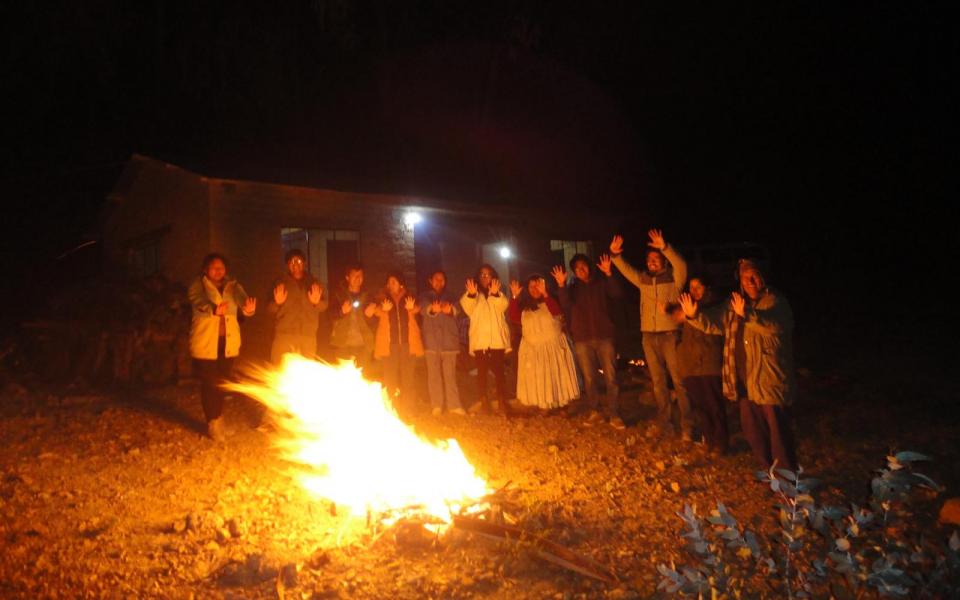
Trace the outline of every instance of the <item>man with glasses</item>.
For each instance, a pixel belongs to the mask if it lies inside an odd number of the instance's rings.
[[[327,309],[328,302],[324,295],[324,289],[316,279],[307,271],[304,253],[297,249],[291,249],[285,256],[287,271],[276,283],[273,290],[273,297],[268,306],[268,312],[275,316],[275,328],[271,354],[271,361],[278,364],[286,352],[298,353],[309,358],[316,358],[319,314]]]

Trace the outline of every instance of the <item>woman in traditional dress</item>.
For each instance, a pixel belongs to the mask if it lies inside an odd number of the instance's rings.
[[[563,330],[561,309],[557,301],[548,295],[545,279],[537,274],[528,278],[525,294],[519,282],[513,280],[510,285],[512,298],[508,312],[511,320],[521,325],[522,333],[518,357],[517,398],[521,404],[545,410],[561,408],[579,396],[574,356]]]

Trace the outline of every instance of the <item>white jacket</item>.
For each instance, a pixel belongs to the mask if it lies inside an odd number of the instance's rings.
[[[510,334],[505,314],[510,302],[502,292],[497,296],[488,296],[479,292],[474,298],[464,293],[459,302],[470,320],[469,333],[469,354],[474,355],[476,350],[502,349],[508,352],[512,350],[510,340]]]

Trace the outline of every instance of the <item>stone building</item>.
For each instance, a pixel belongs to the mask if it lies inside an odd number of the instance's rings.
[[[229,272],[265,305],[274,281],[285,268],[282,257],[289,248],[298,247],[307,255],[310,271],[329,288],[340,283],[345,265],[358,260],[365,268],[367,289],[380,288],[389,269],[403,271],[409,288],[420,289],[431,270],[441,268],[447,272],[451,289],[460,291],[463,282],[483,262],[492,263],[504,281],[538,272],[547,274],[551,265],[566,262],[577,251],[589,254],[604,247],[616,222],[585,207],[583,212],[531,210],[520,206],[466,203],[397,195],[346,192],[280,184],[209,177],[142,155],[132,155],[109,198],[102,231],[103,251],[108,260],[125,265],[135,274],[146,276],[158,273],[186,285],[198,273],[201,257],[214,250],[227,256]],[[255,359],[265,355],[270,334],[270,320],[256,317],[244,325],[244,354]]]

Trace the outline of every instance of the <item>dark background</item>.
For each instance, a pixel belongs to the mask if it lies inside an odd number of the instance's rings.
[[[3,81],[6,103],[2,168],[4,201],[2,251],[5,324],[45,309],[44,297],[85,273],[58,256],[95,235],[100,208],[126,157],[137,151],[205,174],[365,191],[383,191],[491,203],[522,203],[552,211],[584,203],[621,216],[629,247],[640,249],[646,227],[659,226],[676,243],[749,240],[765,243],[775,255],[774,283],[788,292],[798,317],[798,337],[824,361],[860,351],[890,362],[907,352],[952,367],[950,281],[954,270],[952,183],[957,37],[947,15],[916,3],[867,3],[836,7],[744,5],[670,7],[636,2],[307,1],[215,3],[91,0],[82,2],[23,3],[5,14]]]

